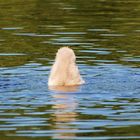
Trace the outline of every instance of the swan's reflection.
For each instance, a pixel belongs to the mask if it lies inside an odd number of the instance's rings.
[[[67,92],[76,92],[79,88],[79,86],[49,86],[49,89],[53,91]]]
[[[67,93],[53,93],[54,105],[53,104],[54,113],[52,119],[53,117],[54,127],[54,133],[55,131],[53,138],[56,139],[72,138],[76,137],[75,136],[76,127],[75,129],[72,127],[75,127],[71,125],[71,123],[76,121],[77,113],[76,114],[75,110],[77,107],[77,103],[75,98],[75,94]],[[64,91],[68,91],[68,92],[72,90],[72,91],[77,88],[75,87],[74,86],[71,90],[70,87],[58,87],[56,88]]]

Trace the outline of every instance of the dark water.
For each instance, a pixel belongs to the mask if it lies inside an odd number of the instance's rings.
[[[22,0],[0,0],[0,140],[7,140],[11,139],[18,140],[27,140],[38,139],[36,140],[67,139],[89,140],[98,139],[140,139],[140,0],[134,0],[73,0],[30,0],[26,1]],[[74,49],[77,56],[77,62],[80,69],[81,73],[87,83],[79,87],[60,87],[57,89],[49,89],[47,83],[49,71],[54,59],[55,54],[58,48],[67,45]]]

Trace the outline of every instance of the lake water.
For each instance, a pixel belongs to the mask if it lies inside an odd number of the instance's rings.
[[[140,139],[140,0],[78,0],[80,1],[72,0],[30,0],[26,1],[22,0],[1,0],[0,3],[0,134],[1,140],[30,140],[35,139],[39,140],[66,139],[78,140],[117,139]],[[87,84],[77,87],[60,87],[56,89],[50,89],[47,85],[48,75],[56,53],[57,49],[63,46],[70,46],[75,52],[77,56],[77,63],[81,73]]]

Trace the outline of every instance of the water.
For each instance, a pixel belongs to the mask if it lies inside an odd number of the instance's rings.
[[[67,1],[63,0],[37,0],[23,1],[13,0],[1,1],[0,2],[0,91],[0,132],[1,140],[16,139],[30,140],[35,139],[41,140],[52,139],[77,139],[81,140],[106,139],[140,139],[140,45],[140,20],[139,16],[140,10],[140,1],[136,0],[116,0],[118,1],[110,0],[81,0],[77,1],[71,0]],[[81,73],[87,84],[77,87],[60,87],[56,89],[50,89],[47,85],[48,75],[56,53],[57,49],[66,45],[71,46],[74,50],[77,56],[77,63]]]

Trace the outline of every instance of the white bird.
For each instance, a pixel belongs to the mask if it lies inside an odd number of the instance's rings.
[[[76,57],[73,50],[67,47],[63,47],[59,49],[56,55],[55,61],[52,67],[49,78],[48,83],[49,86],[67,86],[80,85],[85,83],[85,82],[80,75],[78,68],[76,64]]]

